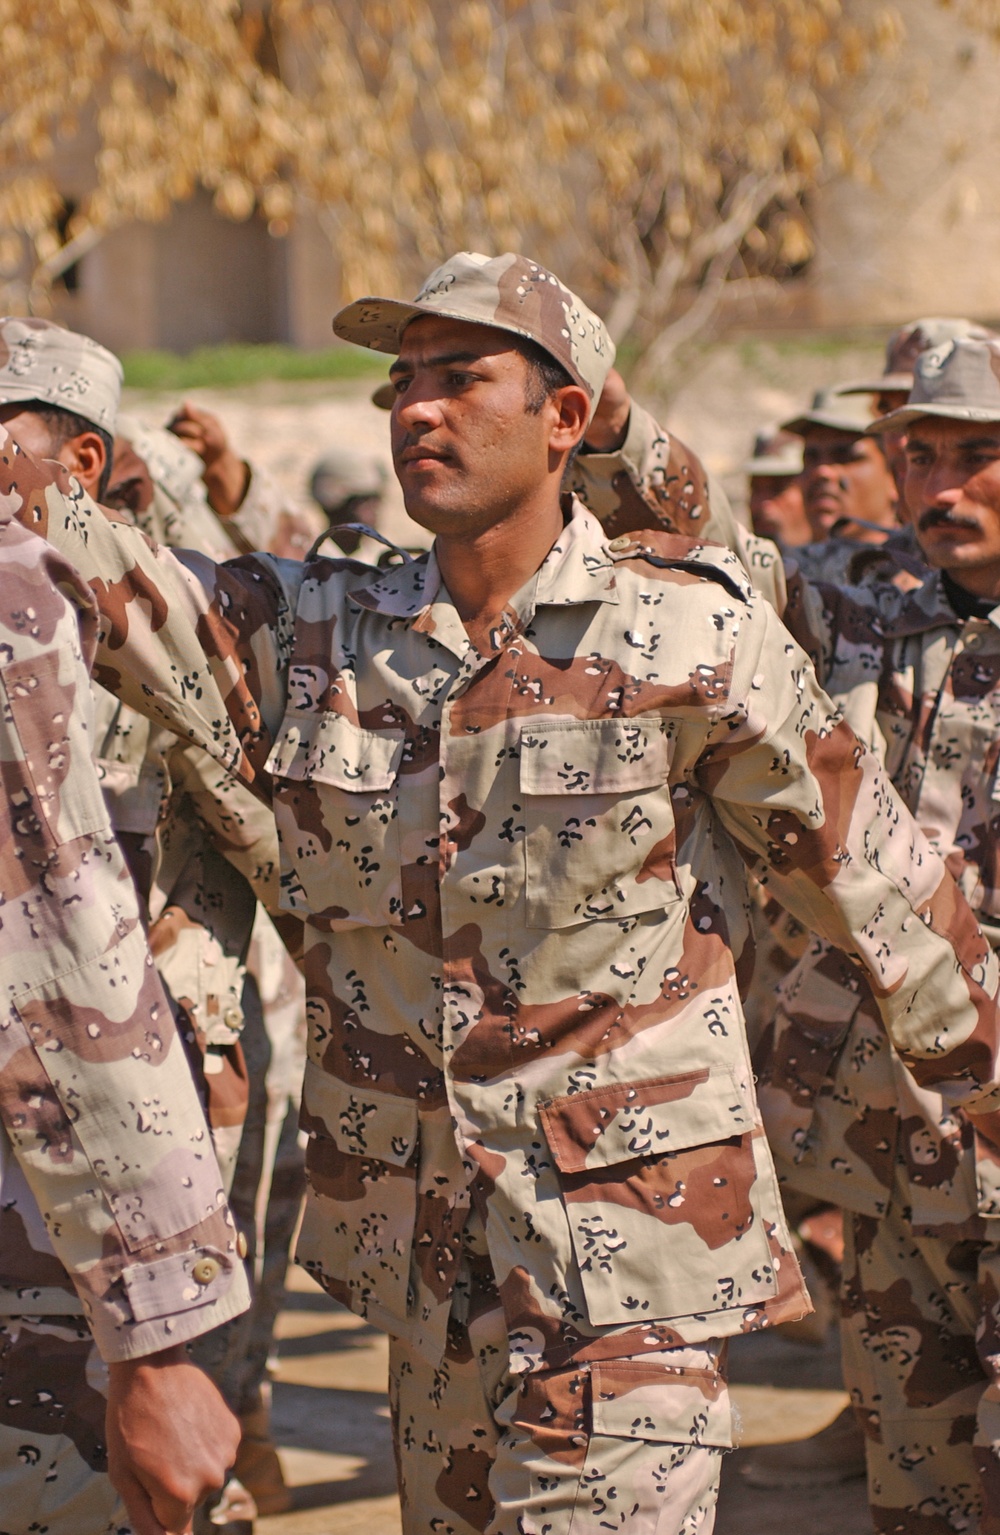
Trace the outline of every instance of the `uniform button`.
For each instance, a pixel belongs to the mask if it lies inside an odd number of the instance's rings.
[[[980,648],[983,642],[983,636],[978,632],[973,632],[965,639],[965,650],[976,650]]]
[[[213,1282],[218,1276],[221,1271],[221,1266],[218,1260],[210,1257],[205,1257],[197,1261],[192,1268],[192,1275],[198,1284],[206,1286]]]
[[[609,551],[616,552],[622,551],[630,546],[632,542],[631,536],[627,535],[620,535],[609,541],[607,546]]]
[[[234,1030],[238,1030],[242,1027],[243,1021],[243,1015],[241,1009],[234,1007],[230,1007],[224,1011],[224,1021],[227,1026]]]
[[[238,1255],[241,1259],[245,1259],[248,1251],[248,1245],[245,1233],[241,1231],[237,1233],[236,1244],[236,1248]]]

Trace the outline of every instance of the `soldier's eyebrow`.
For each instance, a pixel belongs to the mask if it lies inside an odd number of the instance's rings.
[[[440,354],[419,359],[421,366],[435,368],[447,367],[459,363],[468,363],[482,360],[481,354],[475,351],[467,350]],[[394,377],[412,370],[413,364],[399,358],[390,367],[389,372],[390,378]]]

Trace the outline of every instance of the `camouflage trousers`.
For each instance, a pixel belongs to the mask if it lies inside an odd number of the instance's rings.
[[[132,1535],[122,1502],[107,1477],[105,1441],[106,1371],[82,1317],[0,1317],[0,1535]]]
[[[913,1235],[904,1203],[895,1195],[885,1218],[846,1216],[841,1326],[844,1378],[866,1438],[869,1495],[875,1529],[884,1535],[1000,1535],[1000,1328],[997,1281],[1000,1276],[1000,1250],[993,1242]]]
[[[714,1340],[703,1345],[516,1375],[509,1370],[509,1343],[504,1317],[480,1262],[470,1297],[467,1264],[459,1282],[446,1356],[435,1366],[401,1340],[390,1338],[390,1397],[404,1535],[609,1535],[712,1535],[722,1455],[731,1440],[731,1410],[723,1369],[724,1345]]]

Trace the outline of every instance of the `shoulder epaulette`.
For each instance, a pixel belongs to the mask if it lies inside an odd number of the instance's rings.
[[[749,601],[753,591],[752,584],[741,561],[725,546],[655,529],[644,529],[612,538],[605,546],[613,563],[642,559],[655,566],[678,569],[721,583],[742,601]]]

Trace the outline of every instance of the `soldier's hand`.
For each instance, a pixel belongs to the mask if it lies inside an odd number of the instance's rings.
[[[623,376],[613,367],[609,372],[595,414],[583,438],[586,446],[597,452],[613,452],[621,447],[626,437],[631,409],[631,400]]]
[[[210,1493],[222,1487],[228,1470],[235,1459],[240,1437],[239,1425],[211,1380],[189,1360],[182,1346],[148,1356],[111,1364],[106,1422],[109,1476],[124,1501],[136,1535],[188,1535],[196,1506]]]
[[[216,513],[223,518],[233,515],[242,503],[249,484],[250,472],[246,463],[232,449],[221,420],[211,412],[199,408],[186,400],[168,424],[168,429],[197,454],[205,465],[203,475],[209,501]]]
[[[184,401],[166,427],[197,454],[207,468],[230,450],[228,439],[221,419],[209,411],[199,408],[189,401]]]

